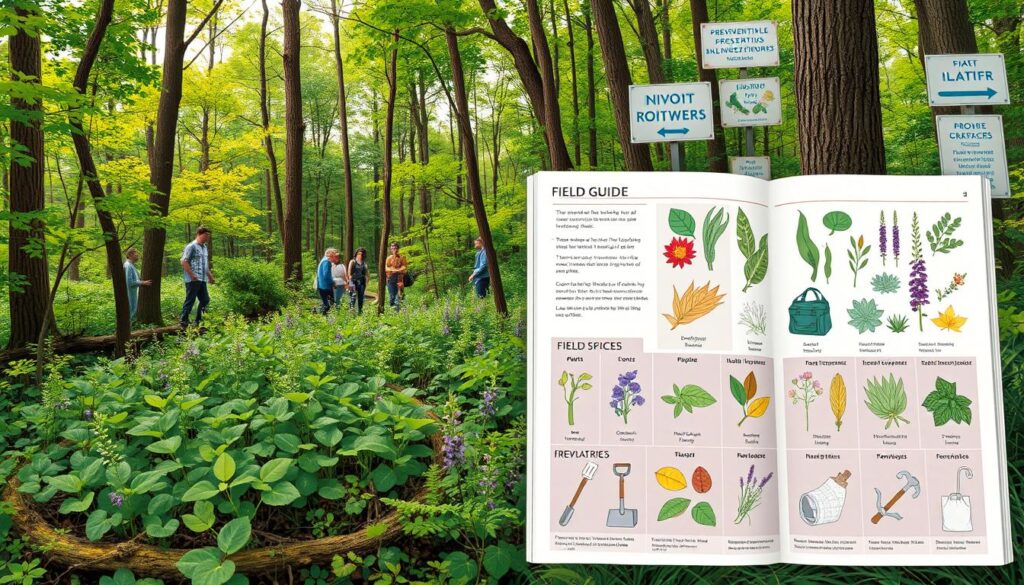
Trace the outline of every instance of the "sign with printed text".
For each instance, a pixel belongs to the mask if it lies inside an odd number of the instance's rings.
[[[1009,180],[1002,120],[1002,115],[952,115],[936,117],[941,171],[943,175],[980,175],[988,178],[992,184],[992,197],[1009,197]]]
[[[701,58],[703,69],[736,68],[779,66],[779,49],[777,25],[774,21],[759,21],[708,23],[701,24]]]
[[[767,180],[771,180],[771,162],[770,157],[764,156],[742,157],[736,156],[729,159],[730,165],[730,173],[734,174],[741,175]]]
[[[720,93],[720,118],[722,127],[740,127],[777,125],[782,123],[782,111],[780,97],[780,82],[778,77],[747,79],[725,80],[719,81]]]
[[[714,135],[713,112],[710,82],[639,85],[630,85],[630,119],[631,143],[643,143],[706,140],[712,140]]]
[[[950,55],[925,55],[925,65],[930,106],[993,105],[1004,105],[1010,103],[1004,56],[1001,54],[954,54]]]

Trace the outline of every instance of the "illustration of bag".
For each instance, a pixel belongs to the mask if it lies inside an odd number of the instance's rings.
[[[940,501],[942,520],[942,530],[949,532],[969,532],[973,530],[971,515],[971,496],[960,493],[961,474],[970,479],[974,477],[971,469],[961,466],[957,472],[957,487],[955,492],[948,495],[941,496]]]
[[[832,326],[829,303],[822,293],[817,289],[812,287],[807,289],[793,300],[789,308],[790,321],[789,326],[789,332],[793,334],[804,335],[824,336],[829,332]],[[813,293],[814,298],[808,299],[809,293]]]

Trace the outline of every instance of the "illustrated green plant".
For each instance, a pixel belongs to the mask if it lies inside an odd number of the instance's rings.
[[[685,210],[673,208],[669,211],[668,222],[669,226],[672,232],[678,235],[686,237],[693,238],[696,227],[696,222],[692,215]]]
[[[750,371],[746,376],[742,382],[737,378],[731,375],[729,379],[730,385],[730,392],[742,409],[743,415],[736,426],[740,426],[749,418],[758,418],[763,416],[767,410],[770,402],[770,397],[766,396],[760,397],[756,397],[757,389],[757,381],[753,371]]]
[[[829,283],[832,272],[832,252],[829,244],[827,242],[824,249],[824,255],[823,272],[827,283]]]
[[[767,331],[767,310],[765,306],[759,303],[753,302],[744,303],[740,316],[739,323],[745,327],[747,334],[765,336]]]
[[[750,287],[761,283],[766,276],[769,262],[768,247],[768,237],[767,233],[761,236],[760,241],[756,240],[755,235],[750,224],[749,220],[742,207],[737,210],[737,223],[736,227],[738,247],[745,260],[743,268],[745,282],[742,292],[747,292]]]
[[[713,264],[716,257],[716,246],[718,241],[725,232],[729,222],[729,214],[725,213],[725,207],[720,208],[712,207],[707,213],[703,222],[702,235],[704,250],[704,254],[709,270],[713,270]]]
[[[852,300],[852,307],[846,311],[850,317],[849,324],[858,330],[861,335],[867,331],[874,332],[876,328],[882,325],[881,317],[884,311],[877,307],[874,299]]]
[[[923,253],[918,216],[915,211],[912,216],[911,228],[912,232],[911,271],[909,283],[910,301],[911,310],[918,314],[919,330],[923,332],[924,305],[929,304],[929,296],[927,266]]]
[[[899,290],[900,282],[898,276],[888,273],[882,273],[874,276],[871,281],[872,290],[881,294],[888,294],[897,292]]]
[[[934,256],[939,253],[947,254],[952,250],[963,245],[964,241],[951,237],[960,226],[962,222],[961,217],[953,218],[948,211],[941,216],[937,222],[931,226],[931,230],[926,232],[926,236],[930,248]]]
[[[851,235],[850,240],[850,248],[848,251],[849,266],[854,275],[853,286],[857,287],[857,279],[859,271],[867,266],[868,262],[868,257],[871,247],[870,245],[866,245],[862,234],[856,241]]]
[[[832,211],[824,214],[822,221],[824,226],[830,230],[829,237],[838,231],[847,231],[852,225],[852,219],[846,212],[840,211]]]
[[[957,424],[964,423],[970,425],[972,421],[971,399],[956,393],[956,383],[948,381],[941,377],[937,377],[935,383],[935,389],[927,395],[922,404],[924,408],[932,414],[935,427],[942,426],[951,421]]]
[[[887,328],[894,333],[902,333],[908,329],[908,317],[905,315],[890,315],[887,320]]]
[[[567,420],[569,426],[574,426],[575,422],[574,413],[574,407],[575,403],[578,399],[577,392],[581,390],[585,391],[589,390],[593,387],[588,381],[592,379],[591,374],[585,372],[577,376],[567,371],[563,371],[558,381],[563,391],[563,398],[567,406]]]
[[[796,235],[796,242],[799,254],[804,261],[812,268],[810,279],[816,282],[820,258],[819,249],[811,238],[808,223],[806,218],[802,211],[799,214],[798,225]]]
[[[693,408],[704,408],[716,403],[716,399],[709,393],[700,386],[693,384],[687,384],[681,387],[673,383],[673,394],[661,396],[661,399],[666,403],[674,406],[673,417],[677,419],[684,410],[689,413],[693,413]]]
[[[820,381],[813,379],[813,375],[811,371],[806,371],[792,379],[791,383],[795,388],[788,390],[788,396],[795,406],[798,402],[802,402],[805,412],[805,431],[809,432],[809,407],[823,392]]]
[[[765,476],[761,478],[757,478],[754,473],[754,465],[752,464],[744,481],[743,476],[740,476],[740,483],[741,491],[739,497],[739,502],[737,508],[737,515],[734,520],[734,524],[739,524],[746,518],[750,523],[750,515],[760,504],[763,491],[766,485],[772,478],[774,473],[770,472]]]
[[[954,273],[949,285],[941,289],[935,289],[936,295],[936,300],[940,302],[964,285],[966,277],[966,273]]]
[[[907,406],[907,397],[902,378],[897,378],[891,372],[888,377],[873,377],[866,382],[865,391],[867,398],[864,403],[873,414],[884,421],[886,430],[894,424],[899,427],[900,423],[909,424],[909,420],[902,416]]]

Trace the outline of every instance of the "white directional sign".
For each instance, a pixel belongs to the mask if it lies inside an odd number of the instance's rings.
[[[980,175],[991,179],[993,197],[1009,197],[1009,181],[1002,120],[1000,115],[953,115],[936,117],[941,168],[942,175]]]
[[[778,77],[764,78],[725,80],[720,81],[720,120],[723,127],[768,126],[782,124],[782,111],[780,97],[780,83]]]
[[[1005,62],[1002,54],[954,54],[950,55],[925,55],[926,76],[930,106],[987,105],[997,104],[1004,105],[1010,103]]]
[[[779,48],[777,26],[774,21],[761,21],[706,23],[701,24],[701,56],[703,69],[742,68],[779,65]]]
[[[713,113],[710,82],[690,83],[641,85],[630,86],[630,116],[631,142],[636,143],[712,140],[714,136]]]
[[[741,157],[737,156],[729,158],[730,166],[730,173],[735,174],[748,176],[765,180],[771,180],[771,162],[770,157],[764,156]]]

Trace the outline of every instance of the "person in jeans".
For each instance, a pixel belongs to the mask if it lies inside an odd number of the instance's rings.
[[[478,298],[485,298],[489,289],[489,274],[486,253],[483,247],[483,241],[481,237],[477,237],[474,242],[476,252],[474,269],[467,281],[473,283],[475,292]]]
[[[130,319],[134,322],[136,317],[139,291],[139,286],[151,286],[152,280],[141,280],[135,264],[139,258],[139,254],[135,247],[131,247],[125,252],[126,260],[123,266],[125,273],[130,313]]]
[[[368,269],[365,262],[366,254],[366,249],[360,246],[356,251],[354,256],[350,261],[348,265],[348,273],[350,280],[350,308],[358,306],[358,313],[361,314],[363,309],[367,279]]]
[[[329,310],[333,307],[335,302],[334,289],[335,286],[332,271],[333,266],[340,261],[339,254],[335,248],[328,248],[325,252],[323,257],[318,265],[315,282],[318,293],[322,302],[320,312],[326,315]]]
[[[390,247],[391,254],[386,259],[385,268],[389,298],[389,305],[397,310],[399,309],[399,300],[404,284],[404,278],[408,268],[408,261],[406,257],[401,255],[398,243],[392,243]]]
[[[196,238],[185,247],[180,260],[184,272],[185,294],[185,299],[180,319],[181,328],[188,327],[193,305],[199,300],[194,324],[199,325],[203,314],[209,303],[208,284],[215,284],[215,278],[210,268],[207,244],[211,236],[210,230],[205,227],[199,227],[196,231]]]
[[[336,259],[331,261],[334,263],[332,269],[332,277],[334,285],[333,292],[335,305],[340,307],[342,295],[351,288],[350,281],[345,263],[341,262],[340,253],[336,253]]]

